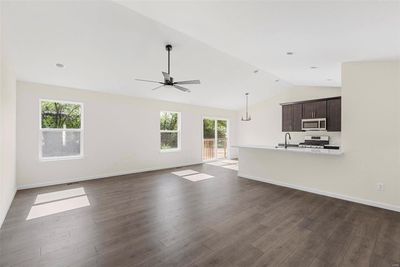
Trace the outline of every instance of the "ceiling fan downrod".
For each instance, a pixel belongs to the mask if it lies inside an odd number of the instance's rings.
[[[172,50],[172,46],[171,44],[167,44],[166,47],[165,47],[168,53],[168,74],[170,74],[170,51]]]

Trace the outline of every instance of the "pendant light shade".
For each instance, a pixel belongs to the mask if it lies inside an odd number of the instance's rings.
[[[249,93],[247,93],[245,94],[246,100],[246,115],[244,119],[242,115],[241,121],[242,120],[243,121],[249,121],[251,120],[251,116],[249,115],[248,108],[248,97]]]

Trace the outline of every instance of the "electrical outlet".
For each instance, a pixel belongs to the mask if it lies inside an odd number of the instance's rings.
[[[384,191],[384,184],[382,183],[378,183],[376,184],[377,188],[377,191]]]

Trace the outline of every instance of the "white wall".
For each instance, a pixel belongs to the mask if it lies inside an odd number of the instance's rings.
[[[10,206],[16,191],[16,83],[15,74],[7,65],[3,60],[2,67],[1,96],[1,143],[0,178],[0,227]]]
[[[343,64],[342,69],[342,120],[342,142],[346,155],[345,159],[348,166],[348,172],[344,172],[342,176],[355,182],[354,191],[361,197],[395,205],[400,208],[400,155],[399,151],[400,143],[400,60],[390,62],[357,62]],[[384,183],[385,191],[379,193],[376,189],[376,183]]]
[[[244,111],[239,112],[238,119],[238,144],[241,145],[251,144],[262,145],[276,145],[284,142],[284,132],[282,132],[282,111],[280,103],[291,102],[329,97],[340,96],[341,94],[341,89],[336,87],[305,87],[295,86],[274,97],[262,102],[250,106],[249,110],[252,120],[248,122],[243,122],[239,119],[243,116]],[[329,135],[331,139],[331,144],[340,144],[341,134],[340,132],[313,132],[312,135]],[[298,143],[303,141],[305,135],[310,134],[303,132],[294,132],[290,134],[292,138],[291,143]]]
[[[16,167],[16,87],[16,81],[15,74],[11,66],[7,62],[6,55],[3,49],[3,45],[1,45],[0,52],[0,132],[0,212],[0,228],[3,223],[16,191],[16,177],[15,173]],[[1,30],[1,40],[0,45],[3,41],[3,33]],[[2,12],[0,3],[0,15]]]
[[[229,119],[231,142],[236,143],[235,136],[236,112],[162,101],[143,99],[47,85],[18,82],[17,87],[17,180],[19,188],[30,187],[100,177],[193,164],[201,163],[202,135],[202,116],[225,118]],[[39,102],[40,98],[84,102],[84,159],[45,162],[39,161]],[[182,139],[180,152],[160,152],[159,113],[162,110],[181,112]]]
[[[240,151],[240,158],[239,175],[260,180],[297,188],[372,205],[400,211],[400,76],[400,62],[362,62],[343,64],[342,73],[342,146],[344,150],[344,154],[340,156],[314,155],[281,151],[245,149]],[[377,183],[384,183],[384,191],[377,191]]]

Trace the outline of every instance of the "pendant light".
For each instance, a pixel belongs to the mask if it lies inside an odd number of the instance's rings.
[[[246,116],[244,119],[242,115],[241,121],[242,120],[243,121],[250,121],[251,119],[251,117],[248,113],[248,97],[249,93],[245,93],[246,99]]]

